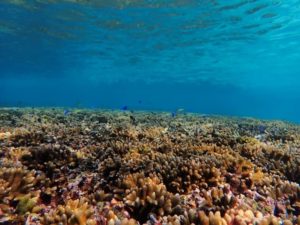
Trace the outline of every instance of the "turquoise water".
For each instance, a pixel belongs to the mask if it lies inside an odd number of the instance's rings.
[[[133,110],[154,110],[173,111],[181,107],[187,111],[200,113],[257,117],[267,119],[283,119],[300,123],[300,1],[296,0],[285,1],[273,0],[238,0],[233,1],[219,0],[178,0],[174,1],[152,0],[145,1],[135,0],[112,0],[108,1],[94,0],[64,0],[1,0],[0,5],[0,106],[47,106],[105,108],[118,109],[124,105]]]

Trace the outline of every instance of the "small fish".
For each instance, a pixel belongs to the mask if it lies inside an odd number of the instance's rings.
[[[64,116],[68,116],[71,112],[70,111],[66,109],[65,111],[64,109]]]
[[[177,113],[176,115],[176,112],[172,112],[171,115],[172,118],[176,117]]]
[[[126,105],[120,108],[122,109],[120,110],[124,111],[128,110],[128,106]]]
[[[142,100],[138,100],[138,103],[141,104],[142,104]]]

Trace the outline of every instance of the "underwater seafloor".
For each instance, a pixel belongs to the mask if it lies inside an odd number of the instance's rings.
[[[232,118],[183,113],[171,117],[170,113],[91,110],[36,109],[2,108],[0,112],[0,224],[72,224],[85,225],[100,224],[119,225],[150,224],[154,225],[165,224],[242,225],[247,224],[276,225],[300,224],[300,126],[280,121],[262,121],[249,118]]]

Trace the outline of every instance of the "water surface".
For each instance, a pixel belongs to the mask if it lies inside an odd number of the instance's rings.
[[[285,119],[299,122],[300,82],[299,72],[300,52],[300,1],[258,0],[231,1],[219,0],[205,0],[201,1],[185,0],[170,1],[156,0],[141,1],[135,0],[88,1],[72,0],[59,1],[53,0],[2,0],[0,4],[0,106],[73,106],[111,108],[119,108],[124,104],[133,109],[162,110],[173,110],[180,108],[195,112],[258,117],[270,119]]]

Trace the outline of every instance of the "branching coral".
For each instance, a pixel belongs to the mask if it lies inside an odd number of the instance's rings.
[[[36,177],[34,173],[23,169],[24,168],[4,168],[0,169],[0,199],[8,198],[12,200],[16,197],[21,194],[26,194],[33,190],[33,188],[37,183],[43,179],[43,177],[41,176]]]
[[[126,205],[133,210],[135,217],[142,218],[146,218],[152,212],[156,213],[161,216],[170,214],[180,211],[180,201],[179,196],[175,196],[167,191],[165,185],[163,185],[157,177],[146,177],[142,174],[133,174],[126,177],[123,182],[125,187],[126,187],[125,198],[124,200]]]
[[[81,225],[94,225],[96,224],[96,220],[91,217],[94,215],[94,210],[88,203],[85,199],[78,199],[76,200],[68,200],[65,206],[61,205],[58,206],[56,210],[53,210],[52,212],[45,214],[43,221],[43,224],[47,225],[48,224],[58,224]]]
[[[55,178],[55,177],[59,176],[59,173],[67,172],[69,168],[75,168],[78,164],[78,159],[75,153],[71,152],[66,146],[54,145],[40,145],[39,147],[35,147],[30,149],[28,154],[23,155],[21,159],[22,163],[31,169],[41,170],[51,179]]]

